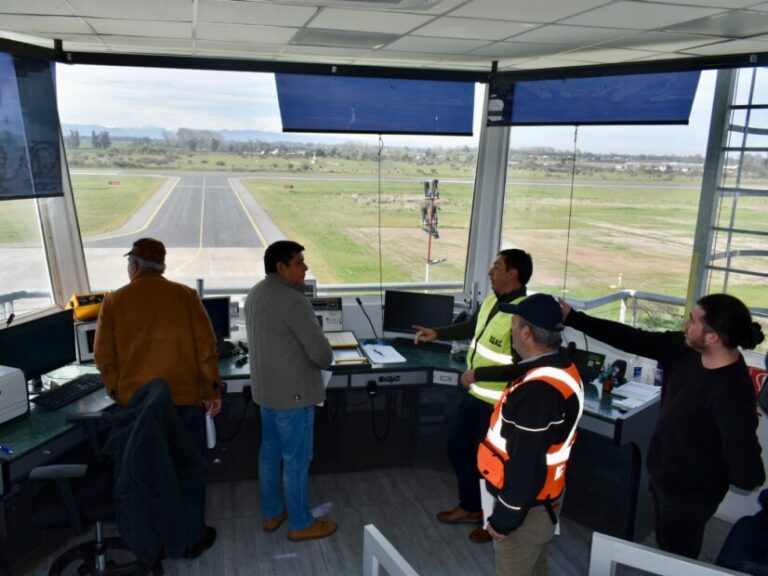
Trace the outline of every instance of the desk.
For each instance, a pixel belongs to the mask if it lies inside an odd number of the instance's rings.
[[[400,417],[391,440],[391,465],[412,464],[416,456],[438,458],[445,453],[442,438],[434,431],[447,429],[462,391],[458,380],[465,365],[453,361],[448,354],[416,348],[398,347],[397,351],[406,358],[406,363],[336,368],[328,386],[328,400],[323,410],[326,418],[318,418],[317,470],[335,470],[374,466],[381,461],[375,451],[387,448],[382,442],[374,441],[372,452],[360,447],[363,434],[357,434],[363,409],[349,398],[367,399],[369,382],[373,382]],[[626,539],[642,540],[652,529],[652,508],[647,490],[645,456],[658,413],[658,399],[628,412],[614,407],[610,394],[603,395],[596,386],[588,383],[585,387],[585,410],[579,425],[579,436],[570,458],[568,489],[564,512],[589,526]],[[12,456],[0,454],[0,497],[8,492],[12,484],[23,479],[32,467],[51,461],[85,440],[84,428],[66,422],[67,415],[81,411],[99,411],[114,403],[100,389],[56,412],[33,406],[29,418],[0,426],[0,443],[15,450]],[[226,459],[237,461],[243,474],[256,475],[258,424],[253,419],[252,428],[238,437],[239,447],[226,453]],[[250,380],[249,366],[235,367],[235,358],[220,359],[221,376],[228,384],[228,401],[237,397]],[[371,410],[381,412],[383,408],[372,405]],[[212,451],[212,459],[224,454]]]

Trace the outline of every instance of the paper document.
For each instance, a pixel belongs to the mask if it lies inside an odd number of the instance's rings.
[[[343,331],[339,332],[326,332],[325,335],[330,344],[332,349],[354,348],[358,348],[358,342],[353,332],[351,331]]]
[[[350,349],[348,348],[332,349],[334,359],[332,365],[337,366],[343,365],[368,364],[369,360],[362,353],[358,348]]]
[[[367,356],[369,357],[372,363],[376,364],[399,363],[405,363],[406,359],[391,346],[383,344],[363,344],[362,347]]]
[[[614,396],[620,396],[628,399],[639,400],[644,402],[655,398],[660,392],[661,388],[656,386],[632,381],[613,389],[611,393]]]

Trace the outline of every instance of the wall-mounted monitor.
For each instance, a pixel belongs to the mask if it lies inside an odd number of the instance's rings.
[[[454,298],[448,295],[432,294],[416,292],[385,290],[383,318],[383,329],[385,338],[397,334],[415,334],[412,325],[419,325],[427,327],[437,327],[449,325],[453,320]]]
[[[39,318],[13,325],[0,331],[0,365],[8,366],[20,369],[28,380],[39,380],[41,376],[51,371],[76,361],[74,321],[72,310],[65,310]]]
[[[210,297],[202,298],[202,302],[211,321],[217,340],[226,339],[230,337],[230,296],[220,296],[218,297]]]
[[[92,363],[94,360],[94,345],[96,330],[96,320],[81,322],[76,323],[74,327],[75,333],[75,340],[77,360],[80,364]]]

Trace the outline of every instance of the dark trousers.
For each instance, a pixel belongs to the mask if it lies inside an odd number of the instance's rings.
[[[662,550],[694,559],[698,557],[701,550],[704,532],[707,523],[713,514],[715,510],[707,511],[698,509],[694,506],[681,502],[672,502],[670,498],[666,498],[651,484],[651,492],[654,498],[655,516],[655,531],[657,543]]]
[[[197,543],[204,537],[205,525],[206,493],[206,473],[182,477],[180,481],[180,489],[185,511],[185,518],[187,529],[187,540],[188,546]],[[176,406],[177,410],[192,436],[195,445],[199,446],[203,455],[206,449],[205,418],[205,410],[200,406]]]
[[[471,512],[477,512],[481,510],[481,505],[479,483],[480,475],[477,465],[477,457],[478,445],[487,434],[493,409],[492,405],[476,398],[467,392],[463,396],[459,404],[456,415],[448,440],[448,455],[458,480],[459,506],[464,509]]]

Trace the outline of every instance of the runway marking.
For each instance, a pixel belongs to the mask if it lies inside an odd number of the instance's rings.
[[[118,238],[133,235],[145,231],[152,223],[155,218],[170,196],[175,190],[182,177],[176,177],[176,181],[174,183],[155,209],[150,215],[143,226],[137,229],[127,232],[110,235],[109,238]]]
[[[238,178],[228,178],[228,182],[230,186],[242,208],[245,214],[264,247],[268,246],[265,238],[246,207],[237,189],[232,182],[241,180]]]
[[[199,258],[202,253],[203,245],[205,210],[206,182],[206,176],[203,177],[201,204],[201,210],[199,231],[199,239],[197,252],[186,262],[169,271],[168,274],[175,274]]]

